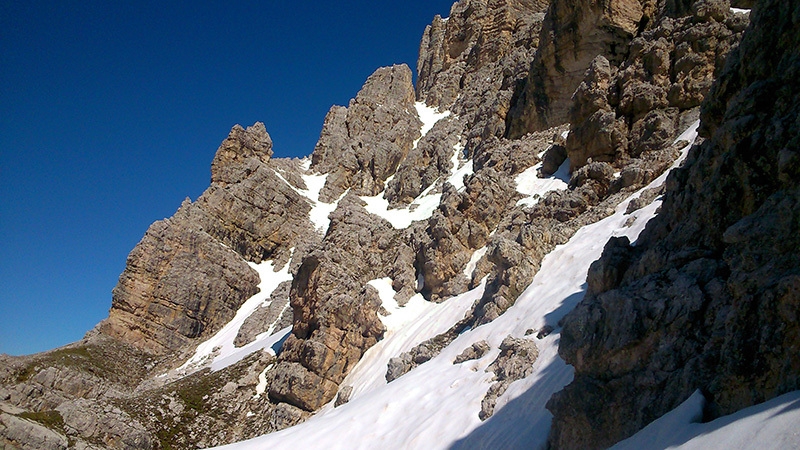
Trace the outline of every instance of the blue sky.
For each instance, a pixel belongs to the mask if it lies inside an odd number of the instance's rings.
[[[47,350],[78,339],[108,314],[112,291],[129,253],[152,222],[172,215],[185,197],[196,199],[209,184],[210,164],[216,149],[233,125],[263,121],[274,141],[276,156],[305,156],[313,150],[326,112],[332,104],[346,105],[376,68],[401,62],[415,68],[420,35],[436,13],[447,17],[452,0],[316,2],[263,1],[240,2],[84,1],[0,2],[0,353],[23,354]]]

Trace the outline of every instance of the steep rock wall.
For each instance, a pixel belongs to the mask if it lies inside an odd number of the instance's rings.
[[[533,61],[525,84],[517,95],[508,119],[507,136],[518,137],[528,132],[541,130],[566,122],[570,106],[570,100],[590,63],[598,55],[602,55],[617,64],[624,59],[628,42],[645,27],[655,12],[655,0],[607,0],[583,1],[555,0],[550,4],[540,35],[540,46]]]
[[[200,338],[209,336],[230,320],[243,302],[257,292],[258,276],[247,264],[245,259],[255,262],[267,259],[287,260],[293,247],[311,245],[316,235],[308,218],[310,204],[285,179],[291,179],[303,187],[298,179],[299,164],[271,160],[272,143],[263,124],[259,123],[246,129],[236,125],[218,150],[212,164],[212,184],[195,203],[185,201],[173,217],[154,223],[128,257],[127,264],[114,291],[110,317],[97,326],[100,331],[158,354],[173,354],[181,351]]]
[[[800,300],[798,260],[800,145],[800,88],[798,84],[800,5],[797,1],[764,0],[756,2],[751,15],[752,22],[738,48],[732,52],[722,74],[703,105],[701,133],[708,140],[692,149],[684,167],[670,175],[661,214],[651,222],[634,247],[622,240],[609,241],[602,258],[591,266],[587,297],[565,318],[559,354],[575,368],[575,380],[548,403],[555,416],[550,440],[555,448],[602,448],[624,438],[681,403],[696,389],[702,389],[710,401],[707,417],[716,417],[800,388],[800,336],[796,317]]]

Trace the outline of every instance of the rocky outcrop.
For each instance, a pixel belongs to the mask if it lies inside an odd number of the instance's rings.
[[[411,71],[405,64],[379,69],[369,77],[359,93],[347,107],[334,106],[326,116],[320,138],[312,155],[312,169],[329,175],[319,197],[324,201],[329,202],[338,199],[348,188],[360,195],[376,195],[384,190],[384,183],[395,171],[420,136],[420,122],[414,106],[415,99]]]
[[[504,135],[505,119],[515,85],[525,77],[538,41],[538,33],[547,3],[540,0],[464,0],[453,4],[449,18],[435,17],[432,24],[426,28],[419,48],[417,98],[429,107],[453,113],[450,117],[439,122],[412,150],[400,166],[385,195],[393,205],[406,204],[451,171],[454,151],[467,155],[485,138]]]
[[[142,424],[114,404],[116,400],[129,394],[155,364],[155,360],[149,355],[134,347],[96,333],[82,342],[30,357],[4,359],[0,365],[0,423],[0,443],[4,442],[12,448],[83,448],[152,449],[154,444],[152,437]]]
[[[292,333],[284,344],[277,366],[269,375],[269,397],[275,401],[290,403],[308,411],[315,410],[334,398],[342,381],[366,350],[376,343],[384,334],[384,327],[377,315],[382,303],[374,288],[367,285],[368,281],[389,276],[393,279],[398,291],[416,284],[413,263],[414,254],[402,236],[389,224],[372,216],[363,209],[361,200],[351,193],[343,198],[331,216],[330,228],[322,245],[305,258],[292,284],[290,296],[294,317]]]
[[[572,95],[582,79],[584,73],[593,59],[599,54],[618,64],[624,59],[628,43],[648,22],[652,17],[655,2],[646,0],[616,0],[580,1],[554,0],[550,5],[541,30],[540,45],[532,64],[526,81],[517,94],[508,119],[508,137],[519,137],[528,132],[542,130],[567,121]]]
[[[423,34],[418,61],[419,82],[417,88],[418,97],[430,106],[448,109],[455,104],[461,95],[475,96],[478,87],[485,84],[486,76],[490,74],[510,76],[515,72],[511,67],[513,58],[523,63],[531,60],[525,54],[538,47],[538,30],[542,17],[538,16],[547,8],[547,2],[539,0],[466,0],[455,3],[446,19],[436,16]],[[501,78],[489,82],[503,84]],[[516,69],[516,72],[527,70],[524,66]]]
[[[256,263],[266,260],[276,260],[276,266],[281,267],[291,254],[291,249],[313,245],[316,235],[310,223],[308,214],[311,208],[310,201],[296,190],[306,188],[301,177],[302,171],[298,160],[269,159],[272,153],[272,142],[263,125],[257,123],[245,130],[236,125],[218,150],[212,163],[212,174],[211,185],[196,201],[188,221],[199,227],[249,261]]]
[[[539,32],[548,1],[539,0],[463,0],[454,4],[447,19],[436,17],[423,34],[417,66],[419,74],[417,97],[430,106],[451,111],[462,119],[466,126],[467,134],[473,139],[482,139],[492,136],[502,136],[505,131],[505,121],[515,87],[526,76],[535,50],[539,44]]]
[[[534,342],[523,338],[515,338],[511,336],[507,336],[500,345],[500,355],[487,367],[486,371],[494,373],[494,382],[490,387],[482,401],[479,419],[485,420],[493,415],[497,400],[508,388],[515,381],[526,377],[533,372],[533,365],[540,353]]]
[[[479,359],[485,355],[490,349],[488,342],[484,340],[472,344],[470,347],[468,347],[460,354],[454,359],[453,364],[459,364],[471,360]]]
[[[270,160],[273,145],[262,123],[245,129],[236,125],[219,148],[212,164],[212,184],[195,203],[185,201],[173,217],[154,223],[128,257],[126,268],[113,292],[112,307],[108,318],[98,326],[99,331],[159,354],[185,349],[192,341],[210,335],[230,320],[243,302],[257,292],[258,276],[242,257],[257,263],[266,258],[286,261],[302,235],[305,245],[311,245],[316,235],[308,219],[311,203],[296,191],[306,186],[292,186],[286,179],[298,179],[299,165],[273,164]],[[288,169],[296,175],[280,175]]]
[[[252,342],[259,334],[271,331],[276,332],[292,325],[292,310],[289,304],[289,292],[291,285],[291,281],[286,281],[279,284],[271,294],[269,304],[261,306],[245,319],[238,332],[234,340],[234,345],[238,347]]]
[[[464,122],[458,118],[451,116],[437,122],[433,127],[417,144],[402,161],[392,179],[388,182],[384,196],[389,201],[391,206],[397,207],[406,206],[428,189],[441,189],[443,182],[455,168],[454,163],[458,164],[463,158],[463,148]]]
[[[800,191],[798,187],[798,115],[800,111],[800,89],[796,83],[800,41],[796,30],[800,7],[796,2],[765,0],[757,2],[750,16],[752,23],[703,104],[701,133],[708,140],[692,149],[684,167],[670,174],[661,214],[651,222],[633,248],[624,241],[611,241],[589,273],[589,292],[575,310],[565,317],[559,354],[575,368],[575,380],[548,403],[554,417],[551,444],[557,448],[602,448],[628,436],[684,401],[698,387],[710,401],[705,416],[714,418],[800,388],[796,313],[798,309],[798,232]]]
[[[69,448],[69,441],[65,436],[43,425],[37,421],[2,412],[0,412],[0,444],[9,449],[34,448],[44,450],[65,450]]]
[[[573,170],[586,164],[588,160],[609,162],[618,166],[629,164],[630,158],[645,159],[643,167],[652,167],[660,157],[655,152],[668,148],[679,132],[695,120],[691,111],[698,106],[709,90],[712,82],[731,48],[738,43],[747,22],[747,16],[731,13],[726,2],[717,0],[705,0],[693,3],[690,16],[670,17],[666,8],[647,30],[640,33],[630,43],[626,58],[620,64],[614,64],[601,54],[594,58],[584,79],[575,91],[569,117],[571,129],[566,145]],[[664,170],[663,164],[655,172],[660,173]]]
[[[160,354],[185,348],[188,343],[218,328],[231,319],[240,304],[257,292],[258,276],[237,253],[222,245],[207,233],[186,224],[190,206],[186,204],[178,212],[174,221],[170,219],[153,224],[140,242],[129,255],[127,265],[114,292],[112,307],[108,317],[98,328],[103,332]]]

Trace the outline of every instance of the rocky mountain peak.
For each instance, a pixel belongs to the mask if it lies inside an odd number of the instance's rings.
[[[411,71],[405,64],[379,69],[369,77],[359,93],[350,102],[347,108],[334,106],[326,116],[320,138],[312,155],[312,170],[329,175],[319,198],[326,202],[334,201],[350,188],[357,194],[372,196],[383,191],[385,182],[396,170],[401,161],[405,158],[419,137],[420,122],[414,105],[415,99]]]
[[[229,184],[237,182],[244,178],[248,169],[252,170],[256,166],[267,163],[273,154],[272,141],[263,123],[257,122],[245,129],[236,124],[231,130],[228,136],[219,147],[211,164],[212,183]]]

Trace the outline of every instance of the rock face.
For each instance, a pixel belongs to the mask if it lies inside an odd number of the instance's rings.
[[[109,317],[97,327],[100,331],[159,354],[177,351],[199,338],[209,336],[230,320],[243,302],[257,292],[258,276],[246,263],[245,259],[256,262],[266,259],[286,260],[302,235],[307,245],[313,242],[315,234],[307,216],[312,206],[286,180],[296,178],[288,174],[284,177],[280,172],[299,172],[299,168],[271,162],[272,143],[262,123],[245,129],[236,125],[219,148],[212,164],[212,184],[195,203],[185,202],[173,217],[153,224],[128,258],[126,268],[113,292],[113,302]]]
[[[624,164],[632,158],[646,160],[645,166],[651,166],[659,157],[654,151],[667,149],[676,136],[676,131],[685,129],[694,119],[689,112],[697,107],[708,92],[712,81],[731,48],[741,39],[741,34],[747,24],[746,16],[731,13],[726,3],[721,1],[705,1],[694,4],[688,16],[672,17],[666,7],[659,15],[648,20],[649,28],[635,36],[628,47],[619,49],[618,59],[625,58],[616,64],[601,54],[594,58],[584,79],[575,90],[568,119],[572,125],[566,146],[573,169],[583,166],[590,160]],[[661,173],[664,167],[654,170]]]
[[[437,16],[423,34],[417,66],[419,73],[417,97],[427,105],[452,111],[466,125],[463,134],[474,141],[505,134],[505,123],[515,88],[526,77],[536,49],[539,45],[539,33],[548,2],[541,0],[463,0],[454,4],[446,20]]]
[[[552,399],[548,407],[555,413],[550,443],[557,448],[601,448],[629,435],[682,402],[699,387],[710,401],[706,416],[713,418],[800,388],[797,320],[798,296],[798,232],[800,191],[798,187],[800,89],[797,84],[800,38],[796,31],[800,9],[798,2],[757,1],[750,18],[753,22],[738,48],[734,50],[702,108],[701,134],[708,140],[692,149],[684,167],[670,175],[661,214],[651,222],[634,247],[623,241],[611,241],[589,273],[587,297],[565,318],[559,354],[575,368],[575,381]],[[698,1],[692,8],[710,5]]]
[[[405,64],[380,69],[370,76],[356,97],[352,100],[347,108],[335,106],[327,114],[319,140],[312,156],[312,168],[318,172],[330,174],[320,195],[323,201],[333,201],[349,189],[360,195],[376,195],[384,190],[384,183],[396,170],[398,166],[412,148],[414,141],[420,137],[419,130],[421,125],[414,108],[415,99],[411,71]]]
[[[452,169],[453,151],[469,154],[483,139],[493,136],[502,136],[505,132],[505,119],[515,87],[525,76],[538,43],[538,35],[547,5],[542,0],[464,0],[454,4],[447,20],[437,16],[424,32],[419,52],[417,98],[428,106],[453,115],[439,122],[412,150],[400,166],[386,193],[386,198],[393,204],[407,204]]]
[[[650,19],[655,2],[643,0],[616,0],[584,1],[554,0],[550,5],[541,32],[539,49],[533,62],[525,85],[514,103],[513,110],[509,117],[508,136],[517,137],[527,132],[541,130],[566,122],[571,104],[570,100],[590,63],[599,54],[619,64],[623,58],[626,47],[635,34],[646,25]]]
[[[371,280],[391,276],[398,285],[412,285],[416,283],[413,267],[413,253],[410,248],[387,222],[377,220],[364,210],[360,199],[351,193],[344,197],[331,217],[331,224],[322,246],[305,258],[293,282],[290,295],[294,318],[292,333],[284,344],[277,366],[269,375],[269,395],[271,399],[292,404],[309,411],[315,410],[334,398],[341,382],[367,349],[376,343],[384,334],[384,327],[377,315],[382,303],[375,290],[366,284]]]

